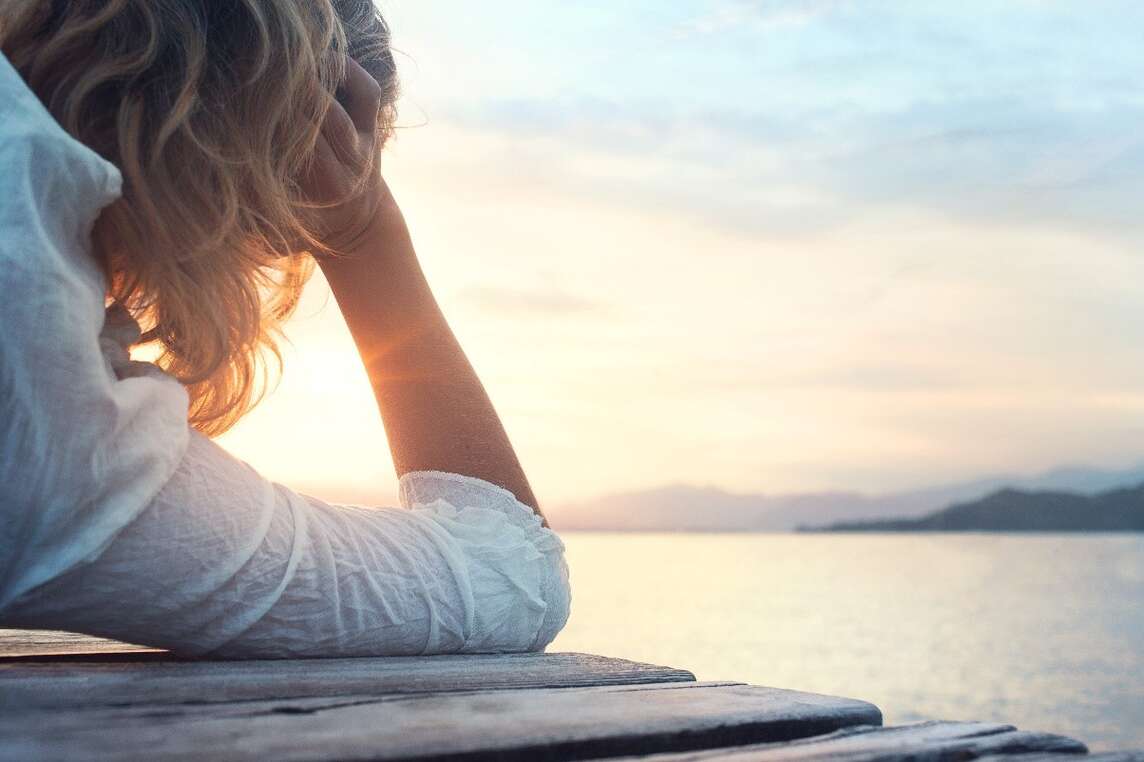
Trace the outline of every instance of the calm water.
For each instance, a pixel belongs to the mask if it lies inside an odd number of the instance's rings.
[[[932,718],[1004,721],[1026,729],[1060,732],[1087,741],[1093,750],[1144,746],[1144,536],[984,535],[704,535],[569,533],[565,535],[573,578],[575,611],[551,650],[586,651],[688,668],[702,680],[727,679],[863,698],[880,705],[889,724]]]

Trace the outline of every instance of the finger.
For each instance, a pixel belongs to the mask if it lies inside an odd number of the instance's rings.
[[[332,203],[342,198],[348,189],[344,172],[338,168],[344,165],[336,150],[324,134],[317,141],[306,172],[304,183],[309,190],[310,200],[320,204]]]
[[[346,110],[358,132],[373,136],[377,132],[378,118],[381,109],[382,89],[376,80],[359,64],[351,58],[347,58],[346,78],[343,83],[348,102]]]
[[[141,339],[141,331],[138,324],[127,310],[120,303],[116,302],[105,310],[105,321],[101,333],[101,337],[110,339],[122,347],[127,348],[137,344]]]
[[[321,129],[321,137],[332,147],[337,158],[344,164],[352,166],[361,160],[357,155],[359,137],[354,123],[343,107],[335,100],[330,107]]]

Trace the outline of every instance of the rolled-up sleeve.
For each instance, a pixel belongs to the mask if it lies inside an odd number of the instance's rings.
[[[400,484],[403,508],[378,508],[331,505],[270,482],[207,439],[192,433],[184,461],[153,503],[117,536],[100,556],[25,595],[0,617],[9,625],[73,630],[166,648],[184,654],[252,658],[542,651],[566,623],[570,605],[569,579],[562,540],[507,491],[482,480],[454,474],[420,472],[406,475]]]
[[[536,513],[518,501],[511,492],[480,479],[442,472],[416,472],[404,475],[400,484],[400,500],[418,519],[433,526],[433,532],[454,557],[452,564],[458,568],[457,577],[468,580],[474,602],[469,620],[464,623],[469,634],[466,650],[497,650],[500,643],[528,644],[523,650],[539,650],[552,641],[566,623],[570,609],[570,584],[562,540],[552,531],[544,527]]]

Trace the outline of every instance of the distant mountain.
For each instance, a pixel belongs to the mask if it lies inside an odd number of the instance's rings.
[[[1083,532],[1104,531],[1144,531],[1144,483],[1135,487],[1112,490],[1093,495],[1046,491],[1038,492],[1004,489],[977,501],[955,505],[919,519],[888,519],[871,521],[840,523],[807,531],[841,532],[997,531],[1016,532],[1028,531]]]
[[[833,523],[885,519],[918,518],[955,504],[977,500],[1002,488],[1036,491],[1059,491],[1090,495],[1118,487],[1144,482],[1144,465],[1129,469],[1107,470],[1070,466],[1029,477],[999,475],[970,481],[884,495],[868,495],[847,490],[773,495],[732,493],[718,488],[678,485],[612,495],[546,508],[546,513],[559,530],[659,531],[792,531],[801,526],[819,526]]]

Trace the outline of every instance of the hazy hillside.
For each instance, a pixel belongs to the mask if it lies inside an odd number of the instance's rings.
[[[859,532],[974,531],[1144,531],[1144,484],[1135,487],[1113,490],[1094,495],[1084,495],[1061,492],[1031,492],[1009,489],[999,491],[977,501],[956,505],[919,519],[894,519],[834,524],[814,531]]]
[[[846,491],[776,495],[731,493],[717,488],[678,485],[643,491],[611,495],[581,502],[550,507],[546,511],[558,530],[584,529],[628,531],[792,531],[801,526],[818,526],[841,522],[922,517],[954,504],[972,502],[1006,487],[1036,491],[1065,491],[1086,495],[1144,481],[1144,466],[1118,471],[1074,467],[1062,468],[1032,477],[996,476],[972,481],[884,495],[868,495]]]

